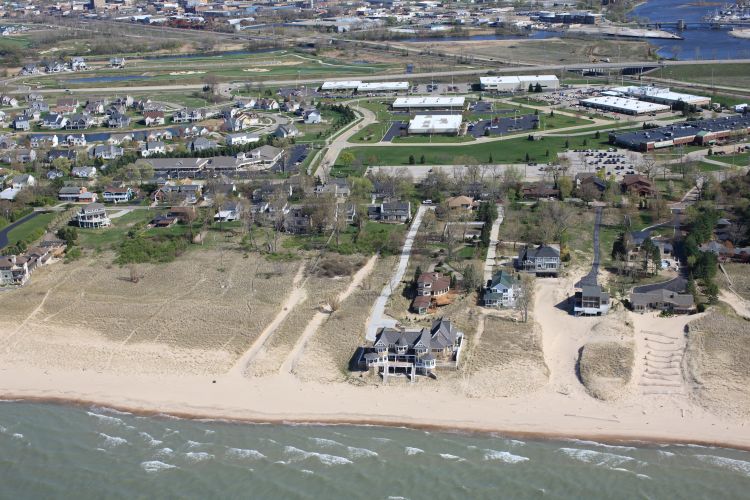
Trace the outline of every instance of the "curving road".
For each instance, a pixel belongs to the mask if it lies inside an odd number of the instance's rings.
[[[7,246],[9,242],[8,237],[9,232],[18,226],[32,219],[37,216],[44,212],[35,211],[15,221],[4,228],[0,230],[0,249],[1,249]]]

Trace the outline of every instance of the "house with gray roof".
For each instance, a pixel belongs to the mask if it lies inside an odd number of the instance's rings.
[[[382,375],[384,382],[391,376],[407,376],[414,382],[416,375],[434,376],[434,370],[439,367],[457,368],[463,343],[464,334],[449,320],[440,318],[433,321],[429,328],[414,329],[396,328],[380,328],[371,347],[362,349],[359,360],[360,366],[375,370]]]
[[[403,224],[408,222],[411,217],[411,206],[409,201],[404,202],[400,201],[394,202],[385,202],[378,204],[368,206],[368,218],[372,220],[388,223],[399,223]]]
[[[610,299],[609,294],[603,291],[599,285],[584,285],[580,290],[575,292],[573,306],[573,314],[577,316],[598,316],[606,314],[610,308]]]
[[[485,289],[482,299],[485,307],[515,307],[520,289],[519,281],[507,272],[501,270],[493,275],[491,280],[489,280]]]
[[[633,311],[642,313],[650,310],[669,311],[667,312],[689,314],[696,310],[693,294],[676,292],[665,288],[657,289],[644,292],[632,292],[630,296],[630,304]]]
[[[557,276],[561,269],[560,250],[554,247],[547,245],[541,245],[535,248],[533,245],[524,245],[520,250],[516,262],[516,266],[519,270],[536,274],[538,276]]]

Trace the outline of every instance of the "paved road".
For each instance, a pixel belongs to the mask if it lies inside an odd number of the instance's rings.
[[[1,249],[7,246],[9,242],[8,239],[8,235],[11,230],[29,220],[44,212],[35,211],[15,221],[4,228],[0,232],[0,249]]]
[[[594,256],[590,272],[579,281],[575,286],[579,288],[583,286],[596,286],[598,282],[597,280],[600,263],[600,241],[599,234],[602,215],[602,211],[601,207],[597,207],[594,227],[593,242]]]
[[[427,210],[435,209],[433,206],[420,205],[413,220],[405,241],[400,257],[398,265],[391,279],[383,288],[380,295],[376,300],[371,311],[369,322],[367,326],[366,340],[374,341],[378,329],[382,327],[395,327],[397,321],[385,314],[385,307],[391,295],[398,287],[404,276],[408,263],[413,243],[417,233],[423,217]]]

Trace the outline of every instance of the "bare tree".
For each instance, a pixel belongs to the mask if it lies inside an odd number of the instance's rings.
[[[133,263],[128,266],[129,272],[129,279],[131,283],[138,283],[140,279],[140,278],[136,264]]]
[[[533,304],[535,288],[535,281],[533,276],[528,274],[521,274],[520,286],[518,292],[518,297],[516,302],[517,308],[523,312],[523,321],[528,322],[528,313],[529,307]]]

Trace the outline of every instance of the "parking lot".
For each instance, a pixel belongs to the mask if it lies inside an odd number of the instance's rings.
[[[408,122],[404,121],[396,121],[392,122],[389,128],[383,138],[381,142],[390,142],[396,137],[403,135],[405,135],[408,129]]]
[[[634,165],[640,160],[640,154],[638,153],[612,148],[605,150],[576,150],[564,153],[560,153],[559,156],[570,158],[571,173],[595,172],[604,171],[606,176],[614,176],[620,181],[624,175],[638,173]]]
[[[513,117],[496,117],[491,120],[480,120],[474,123],[470,122],[467,128],[467,134],[477,138],[487,135],[492,136],[531,130],[538,126],[539,121],[539,117],[532,114]]]

